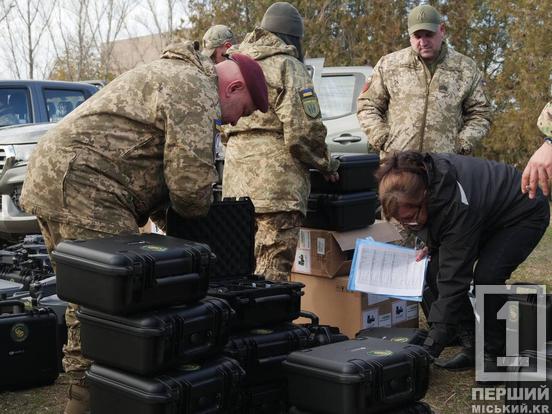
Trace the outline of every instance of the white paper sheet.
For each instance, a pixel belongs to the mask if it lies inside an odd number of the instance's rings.
[[[374,241],[370,239],[359,239],[356,244],[348,288],[353,290],[395,297],[410,300],[421,301],[422,292],[427,262],[427,257],[416,263],[416,250]]]

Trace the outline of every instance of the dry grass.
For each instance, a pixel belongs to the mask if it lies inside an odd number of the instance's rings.
[[[433,368],[431,375],[430,387],[425,399],[434,409],[436,414],[464,414],[472,412],[471,388],[475,386],[473,370],[455,373]],[[61,413],[63,409],[68,377],[62,374],[58,379],[55,384],[50,386],[14,392],[0,392],[0,414],[28,414]],[[552,230],[550,226],[540,244],[522,266],[514,273],[512,280],[543,284],[547,284],[552,290],[552,281],[550,277],[550,272],[552,268]],[[449,356],[457,352],[459,348],[448,348],[444,351],[443,356]]]

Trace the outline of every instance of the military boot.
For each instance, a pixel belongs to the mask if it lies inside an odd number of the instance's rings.
[[[86,414],[90,413],[90,399],[88,387],[86,387],[84,383],[79,384],[70,384],[68,391],[68,401],[65,407],[64,414]]]
[[[449,359],[440,358],[434,361],[434,366],[452,371],[462,371],[471,369],[475,367],[475,336],[472,324],[459,327],[458,332],[458,341],[460,346],[462,347],[461,351],[456,354]]]

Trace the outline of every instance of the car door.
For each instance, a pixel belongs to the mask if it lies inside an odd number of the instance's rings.
[[[330,152],[336,153],[366,153],[370,148],[366,136],[361,129],[356,114],[356,100],[367,80],[371,77],[372,67],[364,66],[324,67],[324,58],[312,58],[305,61],[312,78],[321,108],[322,118],[327,130],[326,142]]]
[[[367,153],[369,149],[367,138],[361,128],[356,115],[357,105],[357,99],[366,81],[371,74],[372,69],[368,67],[330,67],[323,68],[318,87],[315,86],[320,103],[323,121],[327,128],[326,142],[330,152],[349,153]]]

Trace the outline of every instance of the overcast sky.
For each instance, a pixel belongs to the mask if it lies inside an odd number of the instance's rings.
[[[52,37],[59,40],[62,29],[65,33],[76,33],[77,17],[73,11],[78,9],[78,5],[84,0],[30,0],[31,4],[37,4],[40,10],[35,21],[42,23],[54,3],[61,8],[52,15],[52,29],[53,36],[46,32],[42,35],[40,43],[37,49],[35,79],[41,79],[46,76],[56,55],[52,42]],[[22,79],[28,78],[27,71],[27,66],[23,59],[26,54],[23,46],[26,42],[25,27],[14,6],[9,13],[9,22],[5,20],[0,23],[0,79],[17,79],[16,68],[18,68]],[[154,17],[148,6],[148,0],[115,0],[117,2],[133,2],[134,6],[125,21],[125,26],[118,35],[116,39],[147,35],[158,32]],[[185,0],[149,0],[154,5],[158,21],[164,32],[169,26],[169,16],[167,2],[172,2],[174,5],[172,23],[175,28],[180,26],[181,19],[187,21],[185,14]],[[28,0],[0,0],[0,6],[14,2],[24,10]],[[36,38],[44,24],[34,24],[33,29],[33,34]],[[12,34],[13,48],[10,44],[8,33],[8,26]],[[107,0],[88,0],[94,4],[101,4]],[[14,60],[12,48],[16,52]]]

